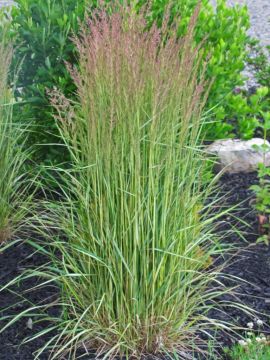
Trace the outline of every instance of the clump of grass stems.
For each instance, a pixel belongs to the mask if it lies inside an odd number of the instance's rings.
[[[26,176],[24,167],[30,155],[30,151],[24,148],[24,144],[26,131],[20,124],[15,124],[12,117],[14,99],[13,94],[13,90],[8,84],[8,79],[11,59],[13,53],[12,46],[8,44],[5,38],[6,30],[3,28],[1,32],[0,49],[1,56],[0,59],[0,246],[8,240],[16,238],[17,234],[22,234],[23,227],[26,223],[26,214],[29,212],[32,195],[28,193],[29,186],[27,184]]]
[[[146,354],[160,354],[171,351],[184,357],[196,343],[198,330],[206,331],[214,321],[206,317],[213,299],[223,291],[213,287],[219,271],[211,268],[211,258],[220,252],[219,236],[214,232],[216,215],[210,215],[211,204],[204,205],[211,192],[211,183],[206,188],[202,181],[206,163],[200,147],[204,105],[207,93],[201,62],[200,49],[193,46],[193,33],[199,11],[198,6],[191,20],[187,35],[179,40],[172,25],[167,33],[166,19],[161,30],[154,25],[146,30],[143,11],[136,13],[132,7],[118,5],[110,13],[104,8],[94,11],[75,39],[79,58],[79,68],[68,65],[77,88],[77,102],[69,100],[56,90],[52,95],[52,102],[58,112],[57,119],[61,135],[72,158],[71,170],[57,169],[62,196],[61,201],[48,204],[48,210],[38,217],[48,242],[51,263],[33,273],[29,276],[43,275],[47,278],[42,285],[53,282],[59,285],[61,316],[53,319],[54,324],[34,337],[59,329],[58,333],[37,353],[36,358],[44,351],[50,349],[50,359],[65,357],[78,359],[78,348],[86,352],[93,350],[104,359],[117,357],[138,358]]]

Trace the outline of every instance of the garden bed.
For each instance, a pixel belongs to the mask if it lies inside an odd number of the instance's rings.
[[[136,6],[111,2],[93,4],[88,12],[88,1],[68,0],[63,2],[38,0],[16,0],[17,6],[10,7],[10,13],[1,10],[0,137],[0,332],[0,360],[120,359],[168,360],[168,353],[175,352],[170,360],[235,360],[270,359],[270,233],[269,229],[270,195],[270,156],[269,61],[264,46],[268,40],[265,21],[258,22],[259,6],[247,1],[248,7],[230,7],[240,0],[203,1],[200,7],[195,1],[182,0],[167,7],[167,1],[140,2]],[[216,188],[210,184],[212,156],[218,159],[221,169],[228,171],[257,171],[249,174],[222,175]],[[241,88],[246,83],[241,71],[248,66],[254,74],[254,87]],[[244,139],[245,155],[242,147],[229,147],[230,155],[221,150],[219,139],[238,146]],[[248,9],[252,10],[250,35],[257,37],[259,28],[261,44],[248,36],[250,20]],[[259,0],[261,5],[265,4],[264,15],[268,12],[267,0]],[[213,142],[206,152],[200,150]],[[10,2],[0,0],[0,6]]]
[[[256,174],[247,174],[224,175],[221,181],[221,188],[226,197],[226,205],[241,204],[234,217],[225,217],[224,222],[225,226],[232,223],[245,232],[245,241],[236,234],[226,240],[238,245],[239,252],[230,255],[230,260],[224,259],[228,264],[226,268],[226,273],[237,277],[241,277],[244,281],[237,291],[238,297],[242,303],[261,313],[258,317],[266,323],[267,317],[270,313],[270,248],[263,244],[255,244],[258,237],[257,230],[258,226],[255,212],[252,207],[252,193],[248,188],[257,181]],[[23,339],[28,336],[46,328],[47,323],[32,324],[30,319],[26,317],[0,334],[0,341],[1,347],[0,360],[33,360],[33,353],[46,342],[48,338],[37,339],[27,344],[19,346]],[[48,259],[38,254],[31,255],[34,249],[23,243],[18,244],[4,251],[0,256],[0,286],[4,285],[27,268],[36,268]],[[6,291],[0,294],[0,302],[1,316],[18,314],[24,309],[25,305],[13,305],[20,299],[10,292]],[[216,311],[211,315],[225,321],[231,321],[243,327],[252,319],[237,308],[227,307],[223,313]],[[45,302],[51,301],[58,296],[57,288],[47,287],[24,295],[35,305]],[[38,284],[38,279],[33,280],[22,283],[14,290],[23,296],[24,291]],[[230,346],[233,338],[228,334],[219,333],[217,339],[220,344]],[[236,218],[243,220],[251,226],[240,224]],[[227,295],[220,300],[232,300],[232,296]],[[226,281],[228,286],[235,285],[232,281]],[[49,357],[45,354],[39,358],[45,360]],[[57,309],[53,309],[54,315],[57,315]],[[263,330],[267,332],[268,328],[264,326]]]

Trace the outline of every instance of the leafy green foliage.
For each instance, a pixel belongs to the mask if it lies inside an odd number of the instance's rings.
[[[234,127],[234,131],[237,137],[247,140],[252,138],[257,133],[261,133],[262,128],[260,118],[261,120],[261,112],[266,110],[269,106],[268,99],[268,87],[259,87],[254,94],[249,95],[244,92],[240,92],[239,94],[232,94],[230,97],[230,103],[232,119],[233,119],[232,123]]]
[[[13,7],[11,12],[12,20],[10,33],[15,42],[15,52],[13,62],[14,67],[20,66],[18,75],[16,96],[21,102],[15,107],[15,115],[18,120],[27,122],[34,123],[35,127],[30,139],[32,143],[42,144],[46,143],[57,142],[57,138],[49,134],[56,134],[56,128],[55,123],[52,117],[52,109],[48,101],[47,90],[56,87],[68,94],[70,94],[75,90],[69,74],[63,61],[76,62],[74,47],[70,38],[73,32],[77,33],[78,29],[79,19],[83,20],[86,2],[83,0],[78,1],[74,0],[17,0],[17,6]],[[44,160],[48,159],[52,160],[58,155],[57,161],[61,159],[63,152],[57,148],[50,146],[45,146],[40,152]]]
[[[233,126],[226,119],[230,120],[234,110],[231,102],[232,98],[231,94],[234,88],[243,84],[243,77],[240,72],[244,69],[244,63],[246,56],[246,47],[248,40],[246,32],[249,26],[249,18],[247,8],[238,6],[232,7],[228,6],[226,0],[217,0],[216,11],[209,0],[201,0],[201,8],[195,32],[195,42],[198,44],[204,41],[203,46],[205,53],[205,58],[210,57],[207,67],[207,77],[213,81],[209,95],[207,108],[213,110],[212,124],[207,124],[207,131],[208,137],[214,139],[232,136]],[[198,0],[176,0],[171,2],[173,16],[178,13],[181,17],[181,21],[179,25],[178,33],[182,34],[186,32],[188,22]],[[160,19],[164,13],[165,6],[171,1],[165,0],[153,0],[153,7],[152,20]]]
[[[270,235],[270,174],[270,168],[266,166],[265,159],[263,163],[259,164],[258,172],[259,184],[251,186],[251,190],[255,191],[256,197],[256,209],[259,214],[259,221],[261,229],[261,233],[264,234],[266,231],[268,236]],[[258,125],[262,130],[264,135],[264,139],[266,140],[268,134],[270,130],[270,112],[262,113],[263,118],[263,122],[259,123]],[[263,145],[255,148],[261,152],[265,155],[270,149],[269,145],[267,145],[265,141]],[[263,240],[265,241],[266,237],[264,235]]]
[[[257,201],[256,208],[260,214],[269,214],[270,212],[270,182],[269,178],[270,174],[270,169],[268,168],[263,164],[259,164],[259,167],[258,176],[260,180],[260,184],[258,185],[254,185],[250,188],[256,193],[256,199]]]
[[[242,99],[242,104],[238,106],[237,113],[241,115],[240,121],[242,124],[239,129],[239,136],[245,138],[249,138],[253,136],[255,131],[264,137],[264,132],[261,126],[258,126],[258,121],[262,120],[261,112],[265,113],[270,111],[270,64],[269,59],[270,51],[270,47],[266,47],[261,46],[258,40],[249,39],[248,46],[249,44],[249,55],[247,59],[247,62],[255,77],[260,87],[257,90],[255,95],[251,95],[246,94],[244,100]],[[266,136],[269,140],[270,133],[268,128]],[[245,114],[241,113],[241,106],[244,110]]]
[[[16,108],[16,116],[19,120],[30,121],[35,124],[35,136],[31,135],[30,142],[39,144],[54,143],[60,141],[56,136],[56,131],[46,90],[56,87],[69,96],[73,93],[75,89],[64,63],[66,61],[73,64],[77,63],[74,45],[70,39],[73,33],[77,34],[79,21],[83,21],[88,0],[17,0],[18,6],[13,8],[12,13],[11,33],[16,41],[16,50],[13,65],[17,66],[21,62],[21,70],[19,75],[17,96],[22,102]],[[230,118],[231,108],[228,96],[235,86],[241,85],[243,80],[240,73],[244,66],[246,39],[247,41],[246,30],[249,24],[247,9],[237,6],[233,8],[226,5],[226,0],[218,0],[217,11],[215,11],[209,0],[203,0],[194,39],[197,44],[204,40],[205,57],[212,56],[207,66],[207,77],[214,80],[209,97],[208,109],[214,108],[213,123],[207,126],[209,138],[221,138],[231,135],[232,127],[228,122],[223,121],[227,114]],[[185,33],[190,19],[197,3],[197,0],[172,0],[171,5],[171,11],[172,19],[180,13],[181,19],[178,25],[178,35]],[[44,161],[59,161],[65,158],[63,149],[55,146],[42,146],[39,153]],[[148,16],[149,23],[156,21],[160,24],[169,0],[153,0],[152,9]],[[143,0],[138,3],[139,7],[147,3]],[[92,2],[90,6],[95,7],[97,2]]]
[[[246,337],[246,339],[241,341],[231,349],[227,351],[227,353],[231,360],[268,360],[270,357],[270,353],[269,340],[263,335],[254,335]]]
[[[226,0],[218,0],[216,14],[209,4],[209,2],[203,0],[203,8],[201,16],[201,20],[198,24],[197,36],[199,41],[205,36],[207,37],[205,46],[206,50],[211,56],[208,68],[208,73],[209,79],[213,79],[213,84],[209,93],[208,108],[213,110],[213,119],[214,123],[208,128],[208,137],[213,139],[230,137],[232,134],[232,125],[227,121],[232,118],[233,107],[231,103],[232,93],[235,87],[243,84],[243,77],[240,72],[244,69],[244,61],[246,56],[247,30],[249,26],[249,20],[247,8],[236,5],[235,7],[228,7]]]
[[[248,63],[250,67],[254,70],[255,76],[259,84],[263,86],[269,87],[270,81],[270,64],[269,60],[270,52],[270,46],[262,47],[264,46],[260,45],[259,41],[255,39],[250,39],[249,42],[249,51],[251,55],[248,58]]]

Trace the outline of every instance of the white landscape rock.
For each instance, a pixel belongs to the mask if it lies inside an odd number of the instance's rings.
[[[264,140],[260,138],[255,138],[250,140],[246,141],[236,139],[218,140],[209,145],[206,150],[210,154],[217,156],[217,170],[220,171],[221,170],[228,173],[236,173],[243,172],[247,173],[249,172],[256,171],[259,163],[262,163],[265,159],[265,165],[270,167],[270,151],[265,151],[265,158],[262,150],[255,149],[254,147],[264,145]],[[265,143],[270,149],[270,144],[267,140]]]

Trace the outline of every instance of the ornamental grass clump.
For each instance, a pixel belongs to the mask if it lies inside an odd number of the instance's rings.
[[[93,350],[103,359],[125,356],[138,359],[145,354],[160,354],[174,350],[184,357],[196,342],[198,330],[208,328],[211,322],[206,315],[214,297],[220,293],[212,286],[218,272],[211,270],[212,257],[220,251],[209,213],[210,205],[203,207],[211,186],[205,187],[202,181],[205,164],[204,155],[199,146],[200,132],[203,119],[202,113],[207,91],[200,62],[200,48],[193,47],[193,34],[199,7],[191,19],[188,35],[178,40],[175,31],[166,32],[166,19],[160,31],[155,25],[147,29],[143,12],[137,13],[131,8],[118,5],[111,13],[103,9],[94,11],[74,41],[78,50],[79,68],[68,66],[77,87],[77,102],[70,101],[56,90],[51,94],[61,135],[71,156],[72,161],[70,170],[58,169],[62,197],[60,202],[49,204],[49,211],[44,212],[39,221],[54,230],[49,233],[48,242],[52,264],[32,276],[45,272],[45,283],[55,282],[59,285],[61,317],[52,319],[55,323],[39,335],[58,329],[58,333],[37,353],[37,358],[44,351],[50,349],[50,360],[63,357],[78,358],[78,350],[87,353]]]
[[[12,114],[13,110],[13,91],[8,85],[8,79],[11,60],[13,53],[12,46],[8,45],[5,39],[5,31],[1,33],[0,48],[0,141],[0,245],[12,238],[22,230],[26,219],[26,215],[30,208],[30,199],[33,195],[27,195],[27,191],[28,187],[26,177],[24,173],[24,167],[29,155],[29,150],[22,150],[25,137],[22,126],[14,123]]]

